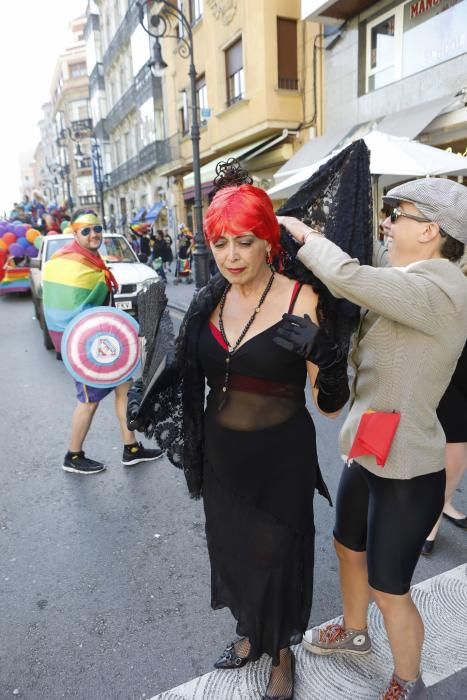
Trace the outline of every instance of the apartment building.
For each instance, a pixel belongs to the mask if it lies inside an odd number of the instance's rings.
[[[155,214],[163,216],[164,198],[166,180],[158,175],[159,167],[170,159],[170,148],[166,137],[161,78],[155,78],[147,68],[151,48],[149,38],[140,25],[137,0],[95,0],[88,8],[86,32],[87,61],[90,78],[90,96],[92,117],[103,160],[105,202],[106,212],[117,220],[123,228],[127,222],[140,219],[143,213],[150,218]]]
[[[237,157],[253,177],[255,183],[264,188],[270,187],[274,171],[289,159],[300,145],[321,131],[321,58],[313,49],[320,27],[300,21],[300,2],[296,0],[233,0],[229,2],[215,2],[211,0],[178,0],[178,6],[190,22],[193,39],[195,64],[197,73],[196,88],[201,126],[201,176],[204,207],[208,206],[212,193],[216,162],[231,156]],[[162,39],[161,44],[164,60],[168,65],[164,72],[164,90],[167,130],[172,154],[178,155],[161,170],[169,179],[173,206],[172,219],[185,222],[191,227],[194,198],[194,183],[190,134],[191,124],[191,101],[188,71],[189,61],[182,56],[186,30],[181,23],[172,22],[171,33],[177,37]]]
[[[304,161],[310,164],[325,156],[345,139],[363,136],[373,128],[398,136],[411,138],[467,156],[467,0],[382,0],[378,2],[338,0],[334,1],[302,0],[301,15],[304,21],[323,25],[324,83],[324,137],[308,144],[275,177],[283,177]]]
[[[321,131],[321,58],[314,49],[319,26],[300,22],[300,0],[234,0],[222,3],[211,0],[178,0],[177,6],[186,18],[193,36],[194,58],[197,72],[196,87],[201,125],[201,173],[204,203],[209,204],[216,161],[231,155],[237,156],[252,174],[257,184],[268,188],[274,171],[290,157],[303,141]],[[141,28],[138,0],[95,0],[89,4],[85,32],[92,118],[103,154],[106,209],[122,223],[142,219],[167,224],[175,233],[177,223],[183,222],[192,227],[192,207],[194,200],[189,62],[183,55],[187,30],[180,21],[170,21],[160,45],[168,68],[154,76],[148,66],[155,42]],[[144,4],[150,14],[161,10],[161,3]]]
[[[43,178],[55,191],[60,204],[65,203],[69,208],[96,204],[96,197],[90,157],[92,127],[89,104],[89,79],[87,73],[84,32],[87,17],[83,16],[70,23],[71,37],[71,44],[58,59],[52,78],[51,85],[50,102],[43,106],[44,116],[39,125],[44,152]]]

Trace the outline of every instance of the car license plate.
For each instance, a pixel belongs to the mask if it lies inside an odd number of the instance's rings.
[[[116,301],[115,304],[116,304],[116,308],[123,310],[127,310],[132,309],[132,302],[130,301]]]

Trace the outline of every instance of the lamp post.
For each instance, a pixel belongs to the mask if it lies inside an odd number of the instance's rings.
[[[195,284],[197,290],[206,285],[209,279],[209,256],[203,233],[203,223],[202,200],[200,165],[200,135],[196,78],[197,74],[194,63],[194,48],[191,24],[187,18],[174,2],[167,0],[139,0],[138,4],[140,24],[149,36],[155,39],[153,47],[153,56],[147,65],[155,77],[167,67],[162,55],[160,39],[164,37],[178,38],[178,54],[184,58],[190,58],[189,73],[191,92],[191,109],[192,113],[191,128],[191,137],[193,157],[194,191],[194,218],[195,226],[194,237],[195,241],[194,260]],[[171,32],[173,21],[183,27],[183,37]],[[159,12],[150,16],[149,10],[154,4],[161,5]]]
[[[106,227],[104,200],[104,179],[102,157],[100,145],[95,135],[92,136],[91,151],[91,156],[93,177],[95,185],[96,193],[99,203],[102,224],[106,230]]]

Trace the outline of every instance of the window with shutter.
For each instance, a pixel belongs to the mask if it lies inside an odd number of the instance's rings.
[[[281,89],[298,90],[298,72],[297,49],[297,21],[293,19],[282,18],[278,17],[277,22],[278,65],[278,87]]]
[[[244,98],[244,76],[242,39],[240,38],[225,51],[226,69],[227,95],[227,105],[229,106]]]

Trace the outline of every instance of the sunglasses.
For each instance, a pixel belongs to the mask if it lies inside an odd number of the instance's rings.
[[[429,223],[430,221],[428,219],[414,215],[406,213],[398,207],[396,207],[391,211],[390,215],[390,219],[391,223],[395,223],[399,217],[403,217],[414,220],[418,222]]]
[[[79,233],[84,236],[88,236],[93,231],[98,234],[102,233],[103,231],[103,226],[101,225],[94,225],[96,226],[89,227],[85,227],[79,230]]]

